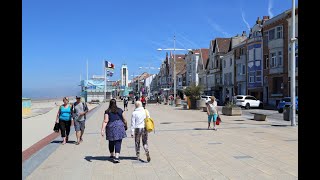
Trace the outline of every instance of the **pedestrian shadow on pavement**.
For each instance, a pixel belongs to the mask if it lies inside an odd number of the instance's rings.
[[[64,141],[61,140],[61,141],[54,140],[56,141],[52,141],[51,143],[56,143],[60,144]],[[67,144],[75,144],[77,142],[75,141],[68,141]]]
[[[213,129],[203,128],[194,128],[194,130],[211,130]]]
[[[108,161],[113,162],[113,158],[111,158],[108,156],[86,156],[84,159],[90,162],[92,162],[92,160]],[[136,157],[124,156],[120,156],[119,159],[122,160],[136,160]],[[146,162],[144,161],[140,159],[141,162]]]
[[[90,162],[92,162],[92,160],[93,160],[108,161],[113,162],[113,159],[108,156],[86,156],[84,159]]]

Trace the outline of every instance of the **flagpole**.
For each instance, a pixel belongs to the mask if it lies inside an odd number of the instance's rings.
[[[104,85],[105,85],[104,88],[104,99],[106,103],[106,68],[104,63],[104,82],[105,80]],[[105,60],[105,62],[106,62],[106,61]]]
[[[87,72],[87,82],[88,80],[88,59],[87,62],[87,68],[86,66]]]

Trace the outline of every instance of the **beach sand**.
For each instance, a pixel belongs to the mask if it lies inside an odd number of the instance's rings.
[[[49,135],[53,132],[53,127],[55,123],[56,118],[59,107],[62,103],[62,100],[52,99],[53,100],[34,101],[33,100],[31,109],[32,113],[28,116],[22,118],[22,151],[26,150],[28,148],[42,139]],[[89,110],[94,108],[95,107],[99,105],[97,104],[87,104],[89,109]],[[70,102],[74,102],[74,100],[70,100]]]

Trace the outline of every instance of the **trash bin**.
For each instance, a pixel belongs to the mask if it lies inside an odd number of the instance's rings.
[[[283,120],[289,121],[290,119],[290,114],[291,110],[290,105],[285,105],[283,109]]]

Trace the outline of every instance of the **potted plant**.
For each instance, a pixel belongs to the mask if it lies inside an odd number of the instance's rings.
[[[223,107],[222,108],[222,114],[230,116],[241,116],[242,112],[241,107],[236,106],[236,105],[231,102],[229,102]]]
[[[191,107],[188,108],[193,109],[198,109],[197,104],[197,100],[200,100],[201,98],[202,88],[203,90],[202,86],[197,86],[194,84],[193,84],[189,86],[184,90],[184,92],[190,99],[191,103]]]

